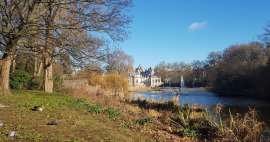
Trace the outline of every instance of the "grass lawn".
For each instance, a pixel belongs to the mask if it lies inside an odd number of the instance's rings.
[[[117,119],[117,115],[122,115],[112,108],[106,109],[92,103],[55,93],[56,94],[47,94],[37,91],[14,91],[12,96],[0,96],[0,104],[9,106],[5,108],[0,108],[0,121],[2,121],[4,125],[0,129],[0,141],[21,142],[42,141],[55,142],[82,142],[86,141],[97,142],[104,142],[108,141],[117,142],[125,142],[134,141],[138,142],[143,141],[152,141],[142,134],[121,126],[121,121]],[[35,106],[41,106],[45,109],[42,112],[38,111],[34,111],[30,110]],[[16,133],[15,137],[10,137],[8,136],[11,131],[15,131]],[[47,124],[52,121],[56,121],[58,125],[49,125]]]

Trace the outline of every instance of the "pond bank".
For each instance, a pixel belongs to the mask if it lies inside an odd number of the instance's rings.
[[[182,107],[185,104],[194,105],[198,105],[207,107],[209,110],[213,110],[214,107],[218,104],[222,104],[226,110],[230,109],[233,113],[243,113],[247,111],[248,111],[249,107],[254,108],[258,111],[259,115],[259,117],[263,120],[270,126],[270,105],[267,100],[263,100],[250,98],[236,97],[231,97],[225,96],[227,97],[220,96],[208,91],[204,88],[199,88],[193,89],[187,88],[189,89],[184,89],[183,93],[180,96],[179,102]],[[147,100],[168,101],[173,99],[175,95],[174,93],[168,92],[142,92],[137,93],[133,93],[133,99],[140,98],[144,98]]]

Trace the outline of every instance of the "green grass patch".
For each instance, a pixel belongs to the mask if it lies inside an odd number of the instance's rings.
[[[152,121],[152,118],[148,117],[144,117],[146,118],[138,119],[135,121],[135,124],[144,125],[151,123],[152,123],[153,119]]]
[[[119,110],[109,107],[110,108],[108,108],[104,110],[107,114],[111,120],[113,120],[117,119],[120,115],[121,114]]]
[[[89,105],[88,108],[88,112],[98,114],[103,112],[103,110],[102,106],[98,104],[93,104],[95,105]]]
[[[91,103],[83,99],[76,99],[70,96],[66,96],[58,93],[49,94],[37,91],[13,91],[13,95],[7,96],[0,96],[0,104],[7,105],[7,108],[0,108],[0,119],[4,124],[4,126],[0,128],[0,141],[19,141],[23,142],[36,141],[48,141],[53,142],[57,141],[70,142],[105,141],[117,142],[136,141],[147,141],[152,140],[142,136],[141,133],[132,131],[128,128],[124,128],[118,125],[122,121],[120,116],[121,112],[113,107],[105,108],[98,104]],[[43,106],[44,108],[43,112],[35,111],[30,110],[35,106]],[[16,131],[16,136],[13,138],[7,137],[10,131]],[[51,126],[46,124],[53,120],[57,120],[58,124]],[[111,120],[118,120],[116,122]]]

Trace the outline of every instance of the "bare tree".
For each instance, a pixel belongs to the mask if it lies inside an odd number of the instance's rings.
[[[265,31],[261,37],[261,38],[268,48],[270,48],[270,24],[269,24],[265,27]]]
[[[68,53],[75,60],[79,58],[79,62],[86,58],[92,58],[97,59],[96,49],[98,44],[102,38],[108,38],[115,41],[119,41],[123,40],[126,36],[126,26],[129,22],[129,19],[124,13],[125,8],[130,4],[130,0],[120,0],[102,1],[98,0],[86,1],[79,1],[75,0],[71,1],[50,0],[46,0],[44,3],[45,10],[43,16],[41,24],[44,30],[42,35],[44,39],[44,45],[41,50],[43,56],[44,74],[44,92],[53,92],[52,69],[52,64],[54,57],[62,53]],[[74,43],[74,40],[78,42]]]
[[[133,67],[133,58],[125,53],[125,52],[120,49],[115,49],[117,50],[111,51],[113,52],[109,54],[107,58],[107,64],[108,62],[107,68],[106,66],[108,72],[118,72],[119,74],[123,74],[127,75],[128,73],[132,71]]]
[[[41,55],[42,59],[44,82],[44,92],[53,92],[52,65],[56,57],[64,53],[70,55],[73,61],[77,61],[77,63],[88,58],[97,60],[102,57],[97,56],[97,47],[100,47],[101,41],[110,40],[117,41],[121,41],[125,39],[127,34],[126,30],[127,26],[130,21],[129,17],[125,13],[126,8],[130,5],[131,0],[89,0],[85,1],[73,0],[14,0],[10,1],[6,0],[0,2],[1,15],[1,32],[0,41],[1,51],[3,54],[2,60],[1,86],[2,92],[9,92],[9,72],[12,59],[16,52],[16,48],[27,48]]]
[[[39,0],[4,0],[0,2],[0,21],[1,19],[0,26],[0,50],[3,54],[1,61],[2,69],[1,67],[0,86],[1,92],[4,94],[8,94],[10,93],[9,88],[9,74],[10,70],[11,62],[15,55],[20,40],[26,36],[29,36],[31,33],[31,27],[30,25],[35,22],[33,22],[35,18],[32,17],[34,12],[35,12],[35,9],[39,2]]]

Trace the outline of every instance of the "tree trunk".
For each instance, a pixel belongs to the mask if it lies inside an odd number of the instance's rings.
[[[37,74],[37,76],[41,76],[42,74],[43,62],[40,62]]]
[[[42,69],[44,68],[43,63],[44,61],[41,60],[37,57],[35,57],[34,60],[35,60],[34,65],[34,77],[40,77],[42,74]]]
[[[48,93],[52,93],[53,91],[53,73],[52,75],[53,68],[51,63],[50,62],[50,58],[46,57],[44,57],[44,64],[43,62],[44,68],[44,73],[43,77],[44,85],[43,83],[44,87],[44,91]]]
[[[1,72],[0,77],[0,94],[4,95],[8,95],[10,94],[9,81],[9,77],[11,65],[12,59],[10,55],[4,55],[4,56],[1,62],[2,62]]]
[[[43,77],[44,92],[51,93],[53,92],[53,75],[52,71],[53,71],[52,61],[53,47],[50,46],[53,46],[49,44],[50,36],[54,37],[50,30],[53,22],[54,22],[55,15],[53,15],[53,9],[52,7],[53,1],[49,1],[48,6],[48,14],[45,19],[46,28],[45,33],[45,42],[43,54],[43,67],[44,72]]]
[[[12,61],[12,68],[11,72],[14,73],[16,69],[16,61],[15,56]]]
[[[34,58],[34,71],[33,76],[36,77],[37,77],[38,67],[38,61],[36,55]]]

